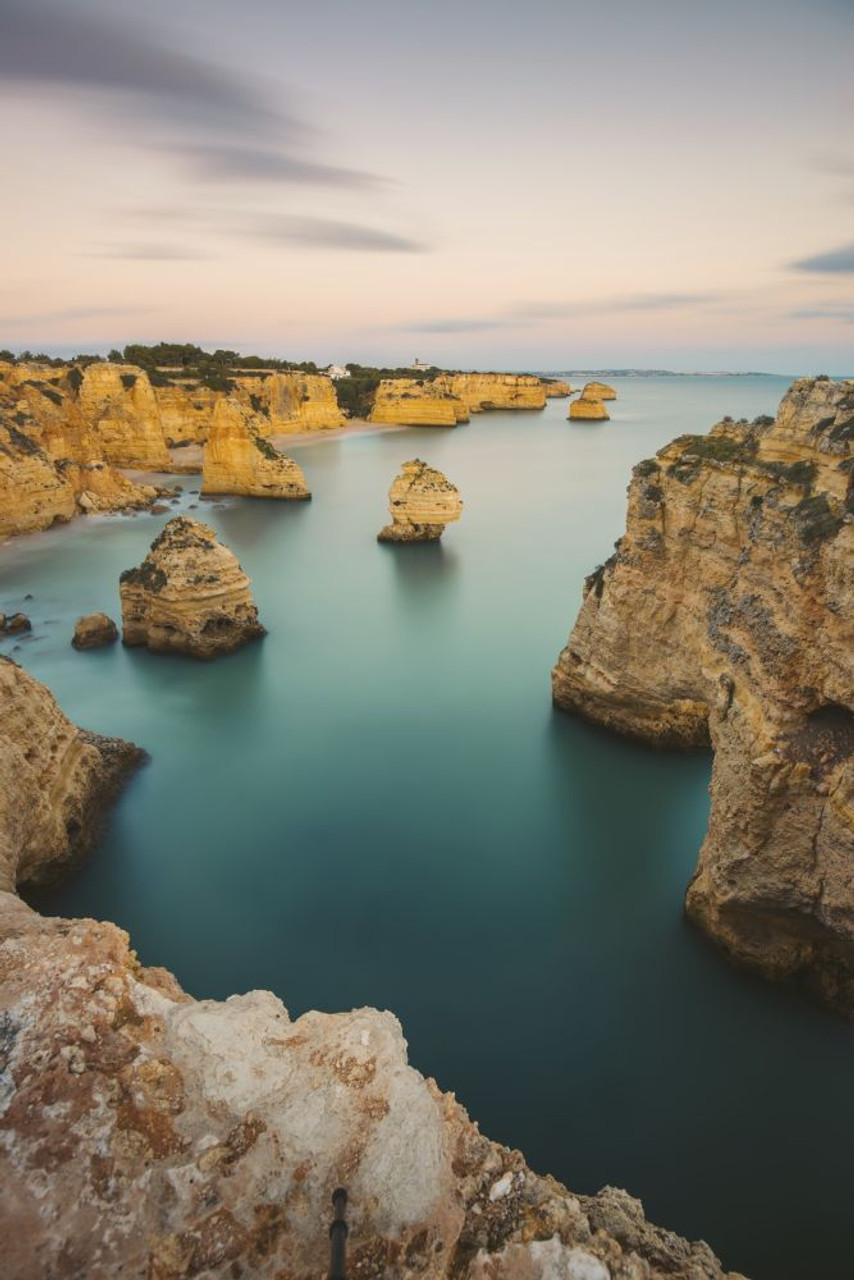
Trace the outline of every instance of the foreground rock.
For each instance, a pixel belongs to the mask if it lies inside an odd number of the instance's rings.
[[[0,890],[11,890],[20,882],[36,883],[51,879],[90,847],[105,809],[128,774],[145,759],[144,753],[132,744],[79,729],[67,719],[48,690],[11,660],[0,657]]]
[[[738,960],[773,978],[802,977],[833,1004],[854,1012],[854,523],[854,382],[797,381],[782,401],[777,419],[721,423],[706,437],[683,436],[633,470],[626,532],[615,555],[588,578],[578,620],[553,673],[554,702],[629,735],[654,743],[688,746],[711,742],[715,750],[709,828],[686,900],[687,912]]]
[[[279,453],[261,433],[258,418],[233,397],[217,402],[209,437],[204,449],[202,495],[235,494],[247,496],[294,500],[310,499],[311,495],[301,468],[291,459]]]
[[[441,472],[430,467],[418,458],[404,463],[389,492],[389,508],[393,523],[384,527],[378,535],[378,540],[384,542],[415,542],[436,541],[440,539],[446,524],[460,519],[463,504],[458,491]]]
[[[118,629],[114,621],[102,612],[81,617],[76,621],[73,638],[71,642],[73,647],[79,650],[90,650],[108,646],[118,641]]]
[[[206,660],[229,653],[266,634],[251,595],[251,584],[232,552],[221,544],[208,526],[181,515],[169,521],[151,547],[150,553],[139,567],[123,572],[120,581],[124,645],[146,647],[153,652],[182,654]]]

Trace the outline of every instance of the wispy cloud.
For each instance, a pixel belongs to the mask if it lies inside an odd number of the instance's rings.
[[[790,318],[797,319],[819,319],[840,321],[847,324],[854,324],[854,305],[848,306],[830,305],[799,309],[790,312]]]
[[[240,224],[239,233],[275,242],[294,244],[312,248],[318,248],[407,253],[425,252],[427,248],[424,244],[400,235],[353,222],[331,220],[323,218],[287,216],[261,216]]]
[[[340,166],[328,165],[308,160],[271,148],[203,143],[187,143],[173,149],[174,153],[186,161],[191,173],[202,179],[227,182],[238,180],[370,189],[382,185],[383,179],[373,174]]]
[[[80,320],[114,319],[150,313],[154,308],[146,307],[121,307],[83,306],[24,314],[15,316],[4,316],[4,328],[32,323],[59,323]]]
[[[790,269],[803,272],[826,274],[854,274],[854,243],[790,263]]]
[[[106,245],[99,249],[94,249],[83,255],[87,257],[147,261],[197,261],[208,260],[210,255],[185,246],[177,245],[150,243],[152,244],[120,244]]]
[[[518,329],[538,323],[567,320],[580,320],[593,315],[617,314],[623,312],[673,310],[710,304],[719,301],[719,295],[708,293],[648,293],[608,299],[586,300],[581,299],[571,302],[527,302],[515,304],[492,317],[441,318],[407,323],[401,327],[404,331],[430,333],[462,333],[506,329]]]
[[[400,327],[405,331],[416,333],[453,334],[513,328],[521,327],[528,322],[511,320],[471,318],[467,319],[442,319],[420,322],[412,322]]]

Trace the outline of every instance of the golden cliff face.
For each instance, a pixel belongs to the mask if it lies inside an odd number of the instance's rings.
[[[568,418],[572,420],[591,421],[603,421],[610,420],[610,416],[601,401],[582,394],[577,399],[572,401],[569,407]]]
[[[0,538],[36,531],[70,519],[76,514],[147,507],[159,494],[155,488],[134,483],[104,459],[96,431],[86,419],[77,398],[76,390],[67,373],[38,367],[0,364]]]
[[[97,440],[99,457],[117,466],[133,467],[145,470],[169,471],[171,460],[165,439],[158,401],[147,374],[132,366],[96,362],[85,369],[78,394],[78,402],[83,419],[91,428]]]
[[[251,593],[251,584],[233,553],[219,542],[211,529],[200,522],[179,515],[167,523],[140,567],[124,571],[120,580],[124,644],[129,647],[144,646],[155,653],[175,653],[206,660],[232,652],[264,634]]]
[[[291,459],[277,452],[259,430],[259,416],[250,412],[236,399],[228,398],[217,401],[209,436],[204,449],[202,494],[235,494],[247,496],[283,499],[309,499],[311,495],[300,467]]]
[[[201,384],[188,381],[155,388],[165,435],[171,445],[206,442],[211,430],[217,405],[226,397],[237,401],[257,418],[260,434],[264,436],[341,428],[346,420],[337,403],[334,383],[328,376],[286,372],[251,376],[232,375],[233,390],[229,392],[214,391]]]
[[[587,579],[582,610],[552,675],[555,704],[648,742],[683,745],[711,742],[715,751],[709,828],[686,900],[687,912],[738,960],[772,977],[805,976],[829,1001],[854,1011],[854,685],[854,382],[797,381],[783,400],[776,420],[720,424],[706,437],[682,437],[633,470],[626,532],[614,557]]]
[[[413,379],[393,379],[380,381],[369,418],[369,422],[407,426],[439,426],[454,427],[460,422],[468,422],[469,414],[462,400],[437,379],[433,381],[421,381]]]
[[[18,883],[43,881],[51,878],[87,849],[97,831],[98,819],[128,772],[143,760],[145,755],[130,743],[104,737],[79,729],[67,719],[48,690],[9,659],[0,656],[0,893],[13,890]]]
[[[546,407],[546,388],[540,379],[532,375],[489,373],[439,375],[435,382],[463,401],[470,414],[492,409],[516,409],[537,410]]]
[[[557,379],[551,379],[543,381],[544,392],[546,399],[559,398],[564,398],[572,394],[572,388],[569,382]]]
[[[404,463],[389,492],[389,509],[393,522],[378,533],[378,540],[384,542],[414,542],[437,541],[441,536],[447,523],[459,520],[463,505],[458,489],[440,472],[417,458]]]

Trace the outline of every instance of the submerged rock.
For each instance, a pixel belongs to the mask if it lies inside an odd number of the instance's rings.
[[[683,436],[634,468],[626,529],[615,555],[588,578],[578,620],[553,672],[554,703],[629,735],[660,745],[712,745],[715,751],[709,827],[686,899],[687,913],[741,962],[773,978],[803,977],[838,1007],[854,1013],[854,525],[854,382],[804,378],[791,386],[775,419],[721,423],[707,436]]]
[[[430,467],[419,458],[403,463],[401,471],[392,484],[389,494],[389,508],[393,523],[384,527],[377,536],[380,542],[416,542],[440,540],[446,524],[460,519],[463,504],[458,491],[441,472]]]
[[[235,398],[219,400],[214,411],[209,437],[204,449],[202,495],[227,494],[280,499],[305,500],[311,497],[303,472],[296,462],[277,451],[269,441],[262,436],[258,419]]]
[[[208,525],[179,515],[167,523],[140,567],[124,571],[120,580],[123,626],[123,643],[127,646],[145,646],[156,653],[177,653],[207,660],[233,651],[266,634],[251,595],[251,583],[232,552],[220,543]]]
[[[76,622],[73,637],[71,643],[74,648],[81,650],[88,650],[104,647],[115,643],[118,639],[118,629],[114,621],[102,612],[81,617]]]

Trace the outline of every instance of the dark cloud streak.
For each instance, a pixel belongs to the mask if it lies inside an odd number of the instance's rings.
[[[413,253],[425,252],[427,247],[411,239],[357,223],[310,217],[262,216],[241,224],[236,230],[240,234],[275,242],[294,244],[309,248],[316,248]]]
[[[800,272],[824,274],[854,274],[854,244],[849,244],[839,248],[799,260],[790,264],[790,269]]]

